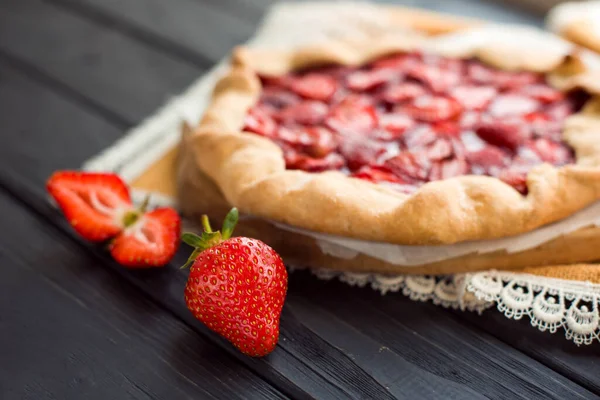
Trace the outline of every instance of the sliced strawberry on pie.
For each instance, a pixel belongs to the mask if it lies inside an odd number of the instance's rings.
[[[324,127],[309,127],[305,129],[311,140],[305,147],[306,154],[316,158],[322,158],[335,151],[338,145],[338,141],[335,135],[328,129]]]
[[[465,110],[477,110],[479,111],[484,110],[496,95],[497,91],[494,87],[490,86],[463,85],[451,89],[450,96],[460,103]]]
[[[287,169],[297,169],[309,172],[320,172],[328,170],[337,170],[345,166],[346,161],[342,156],[336,153],[331,153],[322,158],[311,157],[292,148],[284,148],[284,157]]]
[[[243,130],[253,132],[262,136],[273,138],[275,134],[277,127],[276,123],[271,116],[260,107],[253,107],[246,116],[244,123]]]
[[[410,182],[419,181],[427,181],[431,167],[431,162],[424,154],[405,151],[386,161],[385,161],[384,166],[392,172],[400,177],[405,179]]]
[[[410,150],[415,150],[420,149],[428,145],[433,143],[437,140],[438,136],[433,129],[429,126],[425,125],[421,125],[416,128],[405,133],[402,138],[405,146]]]
[[[409,71],[407,75],[412,78],[424,83],[426,85],[434,92],[439,93],[444,93],[453,87],[459,84],[461,77],[457,72],[450,70],[444,69],[437,65],[418,65]]]
[[[516,72],[500,71],[496,71],[494,80],[496,85],[501,89],[509,90],[522,88],[522,87],[538,83],[541,83],[542,79],[540,75],[533,72],[523,71]]]
[[[520,89],[521,93],[543,103],[551,103],[556,102],[561,100],[565,97],[564,93],[556,89],[544,84],[536,84],[532,85],[527,85]]]
[[[423,150],[424,153],[428,159],[433,161],[437,161],[449,158],[454,154],[452,143],[449,139],[438,139],[428,146]]]
[[[394,140],[400,138],[408,130],[414,127],[416,123],[413,119],[406,115],[399,113],[387,113],[379,115],[379,122],[380,126],[384,131],[378,134],[377,137],[381,140]]]
[[[434,181],[436,180],[447,179],[468,174],[470,171],[469,166],[465,159],[456,157],[451,159],[438,161],[433,163],[430,172],[429,180]]]
[[[358,136],[350,137],[346,137],[341,143],[339,147],[339,152],[345,159],[350,170],[356,170],[363,166],[377,164],[384,158],[389,158],[393,153],[398,152],[398,145],[388,144]]]
[[[476,129],[477,135],[491,145],[502,147],[515,151],[520,145],[528,140],[531,136],[531,131],[526,125],[519,121],[490,120],[479,124]]]
[[[282,110],[276,115],[276,119],[284,123],[292,123],[310,125],[320,124],[325,118],[330,108],[323,102],[308,100],[288,106]]]
[[[384,167],[380,166],[364,166],[350,176],[368,180],[376,183],[380,182],[384,182],[405,183],[400,177],[393,173],[388,169]]]
[[[248,112],[244,129],[270,138],[282,147],[287,168],[316,172],[328,170],[341,170],[359,178],[387,185],[408,194],[428,181],[450,178],[471,173],[498,177],[522,193],[527,193],[526,176],[530,169],[544,162],[562,166],[574,161],[574,152],[562,139],[563,121],[581,107],[585,99],[577,93],[563,93],[546,84],[543,74],[497,70],[478,61],[447,58],[442,56],[413,52],[387,56],[361,67],[329,66],[263,80],[263,93],[257,105]]]
[[[385,88],[380,95],[383,100],[389,103],[400,103],[408,100],[412,100],[427,93],[426,89],[423,85],[413,82],[401,82],[401,83],[390,85]]]
[[[397,54],[386,56],[375,61],[371,63],[371,67],[375,69],[384,68],[391,68],[403,73],[407,72],[411,70],[417,65],[422,64],[421,56],[415,53],[406,53],[402,54]]]
[[[542,161],[555,165],[562,165],[573,162],[573,153],[564,145],[545,138],[541,138],[529,141],[524,144],[525,147],[530,149],[537,154]]]
[[[562,122],[569,116],[575,112],[576,108],[576,104],[568,99],[556,102],[548,106],[545,111],[546,113],[552,120]]]
[[[458,116],[462,110],[460,104],[453,99],[445,96],[426,95],[415,99],[401,108],[403,112],[404,112],[415,119],[425,122],[438,122]]]
[[[322,158],[334,151],[338,144],[336,136],[328,129],[324,127],[305,127],[298,126],[294,127],[280,127],[278,133],[278,139],[297,149],[301,149],[311,157]]]
[[[364,104],[360,97],[349,96],[332,109],[325,121],[326,125],[333,130],[342,133],[366,133],[378,126],[378,120],[376,111],[372,106]]]
[[[320,73],[309,73],[304,75],[293,78],[289,84],[290,89],[299,95],[308,99],[324,101],[330,100],[337,90],[338,84],[334,78],[328,75]]]
[[[346,76],[346,86],[350,89],[356,91],[365,91],[373,89],[397,78],[401,75],[399,72],[390,68],[380,68],[376,69],[355,71]]]
[[[275,110],[277,110],[294,105],[300,101],[299,97],[295,94],[280,87],[271,86],[263,87],[260,103],[261,101],[261,105],[273,108]]]
[[[477,175],[490,175],[495,176],[510,163],[510,154],[497,147],[491,146],[486,146],[478,151],[470,151],[466,153],[466,158],[470,165],[473,173]]]
[[[528,190],[526,179],[527,173],[522,171],[510,169],[507,169],[500,172],[498,176],[499,179],[516,189],[516,190],[522,194],[527,194]]]
[[[539,105],[538,101],[520,94],[504,94],[498,96],[493,100],[488,109],[490,115],[496,118],[502,118],[526,115],[539,109]]]
[[[451,121],[440,121],[442,122],[437,122],[431,125],[432,130],[439,136],[446,137],[459,138],[462,130],[458,122]]]

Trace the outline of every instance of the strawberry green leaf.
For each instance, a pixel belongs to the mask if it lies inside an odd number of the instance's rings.
[[[239,211],[235,207],[230,210],[225,219],[223,223],[222,230],[222,236],[223,240],[229,239],[232,235],[239,218]]]
[[[203,238],[193,233],[185,232],[187,233],[183,233],[181,238],[183,242],[187,244],[192,247],[197,248],[203,247]]]
[[[192,265],[198,256],[204,249],[199,247],[195,249],[189,257],[185,264],[181,267],[179,268],[181,269],[185,269]]]
[[[221,242],[221,232],[217,231],[218,232],[203,232],[201,237],[204,248],[205,249],[213,246]]]

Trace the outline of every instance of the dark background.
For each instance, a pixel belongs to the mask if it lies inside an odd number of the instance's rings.
[[[265,359],[249,359],[236,351],[190,316],[182,297],[187,272],[178,270],[188,251],[184,247],[173,263],[163,270],[132,272],[115,265],[101,248],[84,243],[75,236],[55,209],[48,204],[43,184],[54,169],[77,168],[85,160],[111,144],[125,132],[197,78],[236,45],[250,37],[271,0],[0,0],[0,309],[0,399],[114,399],[279,398],[427,398],[563,399],[594,398],[600,393],[599,346],[577,347],[559,334],[541,333],[524,321],[510,321],[493,309],[480,316],[410,301],[400,294],[381,295],[368,288],[352,288],[338,282],[322,282],[305,272],[293,273],[281,324],[280,346]],[[401,3],[465,15],[542,26],[542,15],[476,0],[399,1]]]

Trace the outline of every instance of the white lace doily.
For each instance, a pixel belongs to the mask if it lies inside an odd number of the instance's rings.
[[[340,272],[328,270],[311,270],[320,279],[337,279],[350,285],[369,286],[382,293],[399,292],[416,301],[430,301],[443,307],[480,312],[495,305],[507,318],[518,319],[528,317],[535,328],[553,333],[564,330],[567,339],[573,340],[577,344],[589,344],[600,337],[598,302],[600,295],[600,285],[584,282],[545,278],[533,275],[494,271],[442,276],[390,275]],[[132,130],[111,147],[83,165],[84,170],[117,171],[127,182],[134,179],[175,145],[179,139],[179,126],[182,119],[194,123],[198,121],[215,82],[223,67],[223,61],[192,85],[187,91],[167,104],[154,115]],[[385,29],[385,16],[381,10],[357,3],[353,9],[349,3],[340,4],[305,3],[301,4],[278,4],[272,8],[251,44],[288,45],[334,35],[361,35],[358,25],[366,30]],[[173,205],[174,200],[154,193],[151,203]],[[142,199],[146,193],[134,192],[134,199]],[[305,27],[309,21],[311,35],[307,37]],[[352,23],[340,23],[341,17]]]

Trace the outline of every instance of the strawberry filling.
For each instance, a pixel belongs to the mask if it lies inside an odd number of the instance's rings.
[[[387,56],[362,67],[321,67],[276,78],[262,78],[263,91],[258,103],[249,111],[243,130],[270,138],[283,149],[287,168],[316,172],[339,170],[354,177],[384,184],[410,194],[427,182],[464,175],[485,175],[497,177],[523,194],[527,193],[526,177],[529,170],[538,164],[547,163],[557,166],[574,163],[574,152],[562,139],[562,130],[565,118],[580,109],[586,99],[579,93],[562,93],[547,84],[542,73],[500,71],[475,60],[454,59],[414,52]]]

